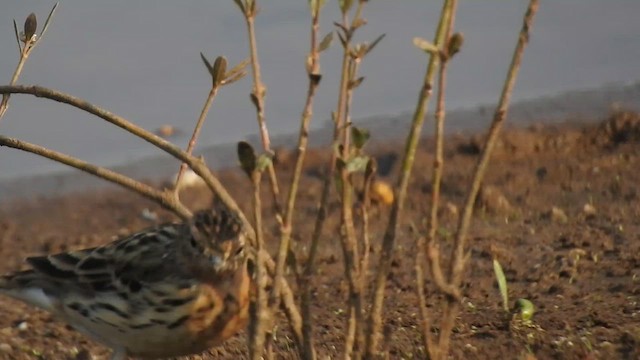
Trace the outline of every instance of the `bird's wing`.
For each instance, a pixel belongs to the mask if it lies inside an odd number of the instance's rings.
[[[134,290],[143,283],[162,280],[167,274],[167,270],[175,266],[175,248],[180,236],[188,236],[185,232],[185,226],[178,224],[166,224],[160,226],[144,230],[100,247],[61,253],[45,256],[31,257],[26,260],[31,265],[32,270],[10,275],[12,284],[17,287],[38,287],[48,292],[71,291],[86,292],[88,296],[93,293],[126,290]]]

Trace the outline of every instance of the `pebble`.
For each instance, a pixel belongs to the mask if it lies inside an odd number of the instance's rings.
[[[583,210],[584,214],[589,215],[595,215],[596,213],[596,208],[592,205],[588,203],[584,205]]]
[[[24,331],[28,330],[29,326],[27,322],[26,321],[22,321],[24,322],[21,322],[17,325],[17,329],[20,331]]]
[[[557,222],[564,223],[568,222],[568,217],[564,211],[564,210],[554,206],[551,210],[550,215],[552,221]]]
[[[502,214],[507,214],[512,211],[512,207],[509,201],[504,195],[497,187],[488,185],[490,186],[484,186],[479,193],[477,203],[487,211],[491,213]]]
[[[11,345],[10,345],[6,343],[0,343],[0,353],[8,353],[12,352],[13,349],[12,349]]]

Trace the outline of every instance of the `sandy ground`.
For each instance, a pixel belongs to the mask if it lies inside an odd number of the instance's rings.
[[[452,353],[454,359],[514,359],[529,352],[542,359],[640,359],[640,204],[637,193],[640,180],[640,115],[619,112],[593,126],[550,125],[508,130],[502,137],[491,163],[469,237],[471,256],[464,284],[463,308],[454,331]],[[106,190],[4,204],[0,214],[0,272],[20,269],[26,256],[98,245],[151,224],[140,215],[145,208],[158,213],[158,222],[172,217],[144,199],[119,190]],[[411,225],[421,230],[430,205],[431,152],[433,141],[428,138],[419,149],[387,290],[386,325],[390,329],[389,350],[391,359],[425,358],[417,327],[419,320],[413,270],[416,234]],[[48,315],[6,298],[0,298],[0,359],[71,359],[104,358],[109,352]],[[330,215],[322,240],[318,274],[314,280],[315,331],[320,359],[340,355],[345,322],[344,312],[347,287],[342,277],[342,258],[337,236],[339,220],[338,199],[333,195]],[[448,254],[448,246],[457,222],[456,210],[463,203],[481,142],[479,136],[450,136],[447,143],[440,230],[444,254]],[[321,185],[319,174],[327,158],[323,151],[311,151],[301,189],[294,236],[298,253],[306,251]],[[507,277],[511,299],[529,298],[537,308],[532,327],[514,327],[502,306],[492,267],[492,256],[499,258]],[[396,179],[401,143],[395,143],[368,149],[381,162],[382,180]],[[244,208],[250,207],[250,184],[237,169],[218,174]],[[241,334],[221,347],[192,359],[238,359],[246,355],[245,337]],[[373,261],[375,266],[389,209],[380,206],[372,214]],[[284,322],[276,335],[277,358],[297,358]],[[183,196],[193,208],[205,208],[211,199],[205,190],[195,190]],[[278,165],[281,184],[290,178],[291,163],[286,158]],[[271,247],[277,242],[277,226],[273,220],[265,227]],[[437,315],[439,295],[432,295],[428,300],[430,311]],[[427,280],[428,293],[435,294],[433,285]]]

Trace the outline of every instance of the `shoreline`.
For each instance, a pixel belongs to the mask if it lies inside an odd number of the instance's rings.
[[[507,121],[507,127],[524,127],[536,124],[576,123],[585,125],[602,119],[615,106],[631,110],[640,110],[640,81],[627,84],[615,84],[605,85],[597,88],[569,91],[560,94],[515,102],[510,109]],[[76,170],[64,170],[62,171],[0,179],[0,203],[44,197],[62,196],[73,193],[105,189],[116,186]],[[175,174],[179,166],[177,161],[167,154],[160,154],[109,167],[109,168],[136,179],[157,181],[167,179]],[[411,118],[410,111],[394,115],[381,115],[355,120],[354,123],[369,129],[372,135],[372,145],[404,138]],[[484,130],[490,122],[494,105],[486,104],[452,110],[447,113],[447,135],[458,133],[477,133]],[[235,143],[202,147],[196,150],[196,154],[204,156],[209,166],[217,171],[236,166]],[[310,147],[321,147],[330,143],[332,128],[329,121],[324,121],[323,126],[310,131]],[[273,147],[290,147],[297,140],[297,134],[284,134],[271,137]],[[255,145],[259,144],[259,138],[255,133],[243,139]],[[433,135],[432,127],[427,124],[423,131],[423,138]]]

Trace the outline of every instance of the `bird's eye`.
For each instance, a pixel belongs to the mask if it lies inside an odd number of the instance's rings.
[[[193,238],[191,238],[190,242],[191,246],[195,248],[196,246],[197,248],[197,244],[195,239]]]
[[[235,254],[236,256],[241,254],[243,252],[244,248],[245,247],[241,246],[236,250]]]

